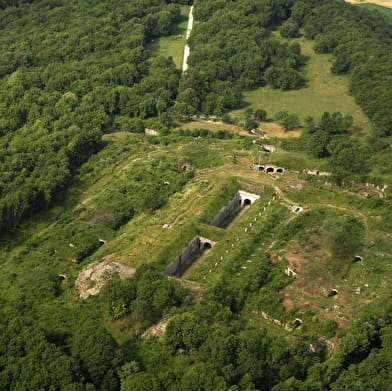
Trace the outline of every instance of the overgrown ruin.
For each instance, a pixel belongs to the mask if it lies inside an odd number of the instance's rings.
[[[269,164],[258,164],[254,163],[251,168],[256,171],[273,174],[276,173],[284,173],[285,169],[282,167]]]
[[[242,209],[249,206],[255,202],[259,197],[258,195],[250,193],[240,190],[234,195],[233,199],[220,210],[210,222],[210,226],[211,225],[221,228],[226,228],[229,223],[233,220]]]
[[[199,236],[195,236],[174,260],[165,268],[164,273],[167,276],[176,276],[181,277],[185,272],[193,263],[197,259],[207,250],[212,248],[215,243],[205,238]]]

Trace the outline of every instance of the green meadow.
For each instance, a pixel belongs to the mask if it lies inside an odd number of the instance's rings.
[[[355,102],[354,98],[348,94],[348,81],[346,77],[332,74],[330,70],[332,62],[332,55],[328,54],[316,54],[313,49],[313,42],[302,38],[290,40],[293,42],[298,42],[301,46],[302,53],[308,57],[308,61],[303,70],[306,81],[305,87],[297,90],[287,91],[278,90],[265,87],[250,91],[244,93],[245,110],[249,106],[265,109],[270,117],[273,117],[278,111],[287,110],[292,113],[297,113],[302,120],[308,116],[312,116],[318,119],[325,111],[332,112],[340,112],[344,114],[349,114],[353,116],[356,124],[362,128],[367,134],[371,130],[371,124],[360,108]],[[243,109],[234,111],[234,115],[242,115]]]
[[[177,26],[174,33],[171,35],[166,37],[162,37],[156,40],[151,47],[154,52],[154,54],[158,55],[167,56],[165,57],[171,56],[175,64],[178,68],[181,68],[182,64],[184,48],[186,40],[186,30],[188,21],[188,17],[190,6],[181,5],[181,22]]]

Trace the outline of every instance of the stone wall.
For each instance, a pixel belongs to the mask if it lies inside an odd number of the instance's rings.
[[[164,270],[164,274],[170,276],[181,276],[199,256],[203,253],[204,249],[203,244],[199,236],[195,236],[189,243],[181,252]]]
[[[219,211],[217,215],[210,221],[210,225],[212,225],[221,228],[225,228],[234,218],[242,207],[241,198],[240,194],[236,193],[233,199]]]

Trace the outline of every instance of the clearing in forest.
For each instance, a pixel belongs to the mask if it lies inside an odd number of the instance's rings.
[[[313,42],[302,38],[289,40],[292,42],[298,42],[301,46],[301,50],[304,55],[308,57],[308,62],[304,68],[305,76],[307,83],[306,87],[297,90],[287,91],[278,90],[270,88],[260,88],[255,90],[244,92],[244,101],[247,107],[261,108],[265,109],[270,117],[274,117],[277,112],[284,110],[298,114],[301,120],[308,116],[312,116],[317,119],[326,111],[352,115],[356,124],[360,126],[367,134],[370,130],[371,124],[360,108],[355,102],[354,98],[348,94],[348,77],[335,75],[331,73],[330,69],[333,57],[329,54],[316,54],[313,49]],[[237,116],[241,115],[244,109],[233,111],[233,114]]]
[[[184,46],[186,42],[186,32],[189,12],[190,6],[181,5],[181,18],[180,22],[177,26],[173,34],[169,36],[160,38],[150,46],[155,55],[161,55],[167,57],[171,56],[177,68],[181,69],[183,58],[184,50]]]

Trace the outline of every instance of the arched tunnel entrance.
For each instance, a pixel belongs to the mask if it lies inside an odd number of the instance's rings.
[[[244,202],[244,204],[242,205],[246,206],[250,206],[252,202],[251,201],[250,199],[245,199]]]
[[[206,241],[203,245],[203,249],[206,250],[211,249],[212,247],[211,243],[207,242]]]
[[[188,273],[190,273],[193,267],[197,266],[198,262],[203,259],[203,255],[204,255],[217,243],[210,240],[199,236],[195,236],[182,250],[170,264],[164,269],[164,274],[168,276],[176,276],[180,277]]]
[[[274,173],[274,171],[275,171],[273,167],[268,167],[266,170],[267,173]]]

